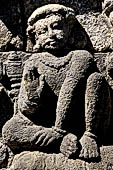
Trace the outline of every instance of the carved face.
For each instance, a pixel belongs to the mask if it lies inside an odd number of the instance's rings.
[[[36,42],[36,46],[35,44],[34,48],[38,48],[40,47],[45,51],[54,51],[59,50],[65,47],[66,44],[68,40],[69,32],[69,28],[68,24],[66,24],[65,20],[62,16],[58,15],[52,15],[45,18],[46,19],[41,19],[34,24],[36,33],[35,38]]]

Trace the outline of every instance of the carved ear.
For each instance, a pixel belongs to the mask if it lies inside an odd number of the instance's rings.
[[[33,45],[32,41],[28,38],[27,39],[27,44],[26,51],[28,52],[32,52],[33,50]]]

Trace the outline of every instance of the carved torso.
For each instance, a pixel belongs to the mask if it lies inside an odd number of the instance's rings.
[[[46,82],[55,94],[56,95],[58,96],[60,89],[63,83],[66,76],[66,74],[69,69],[71,64],[72,54],[73,53],[70,53],[66,56],[59,58],[56,57],[51,55],[52,54],[46,53],[39,53],[41,54],[37,54],[36,58],[34,58],[35,67],[37,68],[39,74],[43,74],[45,76],[45,80]],[[34,57],[33,55],[32,58]]]

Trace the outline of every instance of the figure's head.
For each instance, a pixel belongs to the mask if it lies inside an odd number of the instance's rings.
[[[69,44],[69,38],[71,35],[72,29],[74,25],[76,19],[75,18],[75,14],[73,9],[66,7],[62,5],[54,4],[49,4],[51,5],[46,5],[35,10],[31,16],[28,20],[28,26],[27,33],[29,37],[33,44],[33,46],[32,50],[36,52],[43,51],[47,51],[51,52],[52,51],[56,51],[61,50],[66,48],[67,44],[68,42]],[[34,43],[32,40],[34,35]]]

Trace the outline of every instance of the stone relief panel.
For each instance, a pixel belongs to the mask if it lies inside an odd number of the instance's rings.
[[[36,6],[30,1],[25,1],[23,5],[30,6],[24,10],[28,22],[22,27],[27,29],[21,32],[24,33],[24,50],[26,46],[26,52],[12,51],[12,41],[16,51],[18,46],[21,49],[13,34],[1,19],[1,51],[6,51],[10,48],[10,52],[0,52],[0,93],[1,101],[0,105],[1,109],[0,114],[1,115],[0,132],[0,168],[14,170],[21,169],[67,169],[108,169],[113,167],[112,158],[112,146],[104,147],[100,147],[103,145],[113,145],[111,137],[113,127],[112,123],[113,119],[113,111],[112,107],[113,103],[113,81],[112,72],[113,68],[112,39],[112,1],[108,0],[102,2],[100,1],[80,2],[79,1],[67,2],[65,7],[63,1],[59,4],[55,0],[55,4],[46,2],[38,2]],[[39,4],[41,7],[36,9]],[[23,10],[25,6],[21,6]],[[7,108],[5,103],[7,103]]]
[[[53,4],[41,7],[34,11],[28,20],[28,27],[27,31],[28,39],[28,51],[36,52],[25,62],[21,85],[18,100],[18,109],[14,116],[3,126],[2,133],[3,140],[7,146],[11,149],[13,153],[17,153],[21,151],[30,150],[37,150],[45,152],[56,152],[60,152],[66,156],[69,157],[76,155],[75,157],[80,157],[86,159],[95,159],[99,157],[99,150],[97,140],[101,143],[102,138],[107,134],[111,116],[111,108],[110,91],[103,75],[97,70],[93,56],[88,51],[82,50],[76,50],[76,38],[74,33],[76,32],[77,23],[74,10],[65,6]],[[22,74],[19,59],[20,58],[9,56],[7,62],[6,72],[11,82],[19,80],[19,83]],[[87,39],[84,34],[84,49],[87,42]],[[18,66],[18,71],[14,69]],[[16,77],[14,76],[15,70],[16,72]],[[14,87],[12,83],[11,87]],[[100,134],[101,131],[102,137]],[[81,123],[77,122],[81,121]]]

